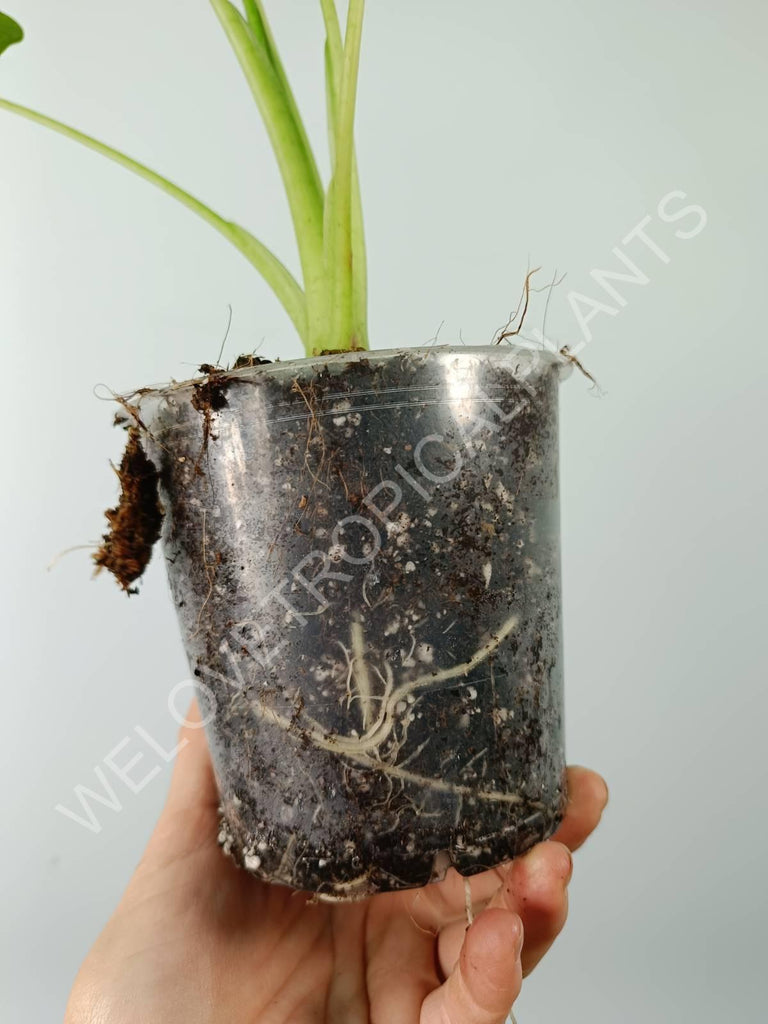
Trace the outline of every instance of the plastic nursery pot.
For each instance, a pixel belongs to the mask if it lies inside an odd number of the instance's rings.
[[[419,885],[442,876],[450,863],[469,875],[512,857],[553,833],[564,809],[564,773],[558,477],[558,388],[563,362],[547,353],[506,347],[440,348],[350,353],[220,373],[143,396],[139,403],[147,453],[160,471],[160,496],[165,509],[163,542],[170,583],[198,692],[221,796],[221,844],[242,866],[267,880],[341,899]]]

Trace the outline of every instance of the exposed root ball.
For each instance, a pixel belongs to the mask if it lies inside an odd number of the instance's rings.
[[[139,428],[133,427],[128,430],[128,441],[117,473],[122,491],[117,506],[105,512],[110,528],[103,536],[103,543],[93,557],[98,571],[103,567],[113,574],[123,589],[129,594],[137,592],[131,586],[143,573],[150,560],[153,546],[160,536],[163,512],[158,493],[158,471],[146,455],[141,445]]]

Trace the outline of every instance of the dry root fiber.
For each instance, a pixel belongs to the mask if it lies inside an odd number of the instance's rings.
[[[158,471],[147,457],[141,444],[139,428],[134,426],[129,429],[127,445],[117,472],[121,489],[118,505],[105,513],[109,526],[108,532],[103,535],[103,542],[93,557],[98,571],[103,567],[113,574],[126,593],[136,593],[131,585],[141,576],[150,560],[153,546],[160,536],[163,514],[163,509],[158,496]]]

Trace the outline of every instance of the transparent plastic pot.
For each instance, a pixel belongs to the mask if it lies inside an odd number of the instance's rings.
[[[221,797],[221,844],[244,868],[269,881],[343,900],[423,884],[441,877],[449,864],[470,875],[521,853],[556,830],[565,804],[558,473],[558,384],[564,373],[563,361],[547,353],[508,347],[438,347],[331,356],[241,369],[143,395],[139,402],[148,454],[160,471],[164,554],[191,670],[194,674]]]

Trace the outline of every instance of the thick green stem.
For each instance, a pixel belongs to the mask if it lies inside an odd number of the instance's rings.
[[[314,158],[306,142],[306,136],[285,93],[281,78],[263,41],[229,0],[211,0],[212,5],[227,35],[262,115],[279,165],[293,219],[302,267],[308,319],[307,351],[329,347],[330,299],[326,278],[323,245],[324,198]]]
[[[335,151],[334,171],[328,195],[329,208],[326,218],[326,257],[333,276],[332,281],[333,306],[332,311],[332,336],[338,348],[348,349],[358,347],[360,339],[356,338],[353,300],[354,260],[352,244],[352,196],[354,152],[353,133],[364,7],[364,0],[350,0],[344,46],[344,56],[336,114]]]
[[[245,0],[245,8],[248,25],[266,51],[275,74],[281,85],[285,99],[307,155],[317,191],[323,195],[324,189],[307,134],[288,78],[279,55],[261,0]]]
[[[214,212],[200,201],[167,179],[117,150],[69,126],[23,106],[0,98],[0,107],[53,130],[114,161],[160,189],[194,212],[213,227],[237,248],[261,274],[279,299],[295,326],[305,345],[309,348],[306,301],[302,289],[287,269],[271,251],[245,229]]]
[[[357,161],[353,147],[351,213],[352,273],[352,331],[358,348],[368,348],[367,263],[361,193]],[[344,49],[336,7],[335,0],[321,0],[321,4],[327,36],[325,50],[326,90],[329,145],[332,164],[336,161],[336,138],[339,97],[344,59]]]
[[[242,69],[265,124],[278,163],[290,208],[302,267],[303,289],[280,261],[259,240],[237,224],[226,220],[177,185],[122,153],[77,130],[20,105],[0,99],[0,106],[67,136],[126,167],[194,211],[238,248],[266,279],[292,319],[308,354],[327,349],[340,350],[367,348],[367,267],[358,171],[353,139],[362,28],[365,0],[349,0],[346,30],[343,40],[335,0],[320,0],[326,29],[326,78],[332,175],[326,196],[306,131],[265,14],[263,0],[244,0],[245,17],[230,0],[210,0]],[[0,12],[0,53],[23,38],[23,32],[14,20]]]

